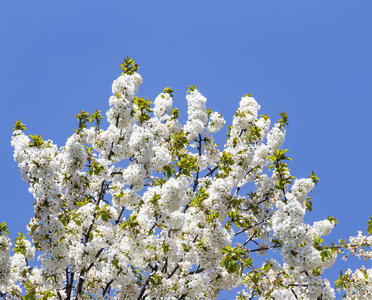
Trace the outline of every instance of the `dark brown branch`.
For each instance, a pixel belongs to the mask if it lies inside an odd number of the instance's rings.
[[[150,234],[152,230],[156,227],[158,219],[161,218],[161,216],[158,217],[160,218],[157,217],[155,221],[155,222],[151,228],[148,232],[148,236]]]
[[[111,285],[114,281],[116,279],[111,279],[107,284],[105,288],[104,287],[102,296],[106,296],[105,295],[109,290]],[[117,274],[118,275],[124,270],[120,268],[120,269]]]
[[[151,273],[144,284],[143,285],[139,295],[137,299],[138,300],[144,299],[146,295],[144,295],[144,294],[149,283],[149,281],[151,277],[154,273]],[[154,271],[156,272],[158,268],[158,266],[155,266]]]
[[[61,300],[63,300],[61,295],[59,291],[57,291],[58,298]]]
[[[199,269],[200,266],[198,266],[198,268],[196,270],[192,271],[189,272],[189,275],[198,274],[204,271],[204,268],[201,268]]]
[[[295,297],[297,300],[298,298],[296,294],[292,288],[291,291]]]
[[[89,272],[89,271],[94,265],[97,259],[100,255],[104,249],[105,248],[101,248],[97,253],[94,260],[93,261],[85,271],[84,269],[80,272],[79,279],[76,290],[76,295],[75,300],[78,300],[78,296],[80,295],[82,291],[82,287],[85,280],[83,277],[85,274]]]
[[[93,217],[93,219],[90,225],[86,234],[84,234],[85,238],[84,241],[84,245],[86,245],[89,240],[89,236],[95,222],[96,214],[96,212],[94,212]],[[99,198],[96,204],[96,210],[99,206],[100,202],[103,198],[104,196],[104,192],[105,180],[103,180],[101,184],[99,195]]]
[[[168,277],[168,279],[172,277],[178,269],[179,267],[179,263],[183,261],[183,259],[181,259],[177,265],[173,270],[170,275],[168,275],[167,279]]]
[[[248,251],[251,252],[266,251],[271,250],[276,248],[280,248],[282,246],[276,246],[272,247],[269,247],[259,248],[251,250]]]
[[[125,206],[123,206],[121,211],[116,221],[115,220],[115,225],[117,225],[119,223],[125,209]]]
[[[250,226],[246,228],[241,230],[233,235],[236,236],[256,226],[261,224],[267,220],[265,219],[261,220],[261,221]]]
[[[66,293],[67,297],[66,300],[70,300],[71,298],[72,288],[73,284],[74,272],[71,272],[69,275],[68,267],[66,267],[66,283],[67,281],[66,289]]]
[[[166,257],[165,260],[164,265],[161,271],[163,273],[167,273],[168,263],[168,257]]]
[[[124,173],[120,171],[116,171],[118,172],[112,172],[111,175],[121,175]]]
[[[213,174],[218,168],[218,163],[217,166],[210,170],[211,171],[204,176],[205,177],[213,175]]]

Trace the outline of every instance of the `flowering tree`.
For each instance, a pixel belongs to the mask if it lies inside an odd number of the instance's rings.
[[[324,269],[332,266],[338,254],[345,252],[371,260],[372,237],[360,234],[337,244],[326,245],[321,237],[330,233],[338,221],[332,217],[310,225],[303,222],[306,211],[311,211],[312,200],[308,196],[319,179],[313,172],[308,178],[297,179],[290,173],[286,151],[281,149],[288,123],[286,113],[282,112],[280,120],[271,127],[271,119],[265,115],[258,116],[259,106],[251,94],[244,96],[229,128],[226,143],[221,151],[212,136],[226,124],[221,114],[206,108],[206,98],[192,85],[187,93],[188,117],[185,126],[179,123],[179,110],[172,107],[172,88],[166,88],[156,98],[152,107],[150,100],[135,96],[143,80],[137,72],[138,65],[129,57],[120,65],[123,72],[113,83],[107,116],[109,127],[105,130],[101,129],[102,117],[99,110],[91,114],[81,111],[77,116],[78,128],[61,149],[50,140],[44,141],[40,135],[26,136],[24,123],[16,121],[12,139],[14,157],[34,199],[34,216],[27,227],[32,243],[21,233],[15,240],[12,256],[6,223],[0,223],[0,298],[8,299],[215,299],[221,290],[245,286],[236,299],[335,299],[335,293],[328,280],[321,277]],[[367,270],[362,267],[354,273],[347,271],[336,282],[336,288],[345,290],[347,299],[372,299],[372,269]],[[272,248],[281,252],[282,263],[270,258],[257,266],[257,254],[264,256]],[[40,266],[29,266],[29,261],[33,259],[37,250]]]

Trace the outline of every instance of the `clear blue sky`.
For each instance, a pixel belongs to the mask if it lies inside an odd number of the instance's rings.
[[[313,212],[306,217],[308,222],[323,219],[330,215],[337,217],[340,222],[327,240],[332,241],[358,234],[357,230],[366,231],[368,218],[372,213],[371,179],[372,159],[371,111],[372,39],[372,2],[367,0],[301,0],[272,1],[262,0],[226,1],[102,1],[92,0],[16,1],[2,0],[0,4],[0,61],[1,137],[2,195],[0,201],[0,221],[7,221],[13,239],[18,231],[23,231],[33,213],[32,200],[13,160],[10,139],[13,122],[21,118],[28,128],[28,134],[42,134],[45,139],[51,139],[62,146],[76,126],[74,117],[81,109],[92,112],[96,109],[107,112],[112,80],[120,74],[119,64],[126,55],[132,56],[140,65],[140,73],[145,80],[138,94],[153,99],[165,87],[172,86],[176,105],[185,113],[186,103],[185,94],[190,84],[196,85],[208,99],[208,107],[223,113],[230,122],[243,94],[252,93],[261,106],[261,112],[277,120],[282,109],[288,113],[290,125],[284,147],[290,149],[289,156],[293,158],[292,173],[298,177],[306,177],[313,169],[321,179],[313,195]],[[363,265],[362,261],[344,263],[339,259],[331,272],[326,273],[333,282],[340,270]],[[224,293],[224,298],[233,299],[232,294]]]

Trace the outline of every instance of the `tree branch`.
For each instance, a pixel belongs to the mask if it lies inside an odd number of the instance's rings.
[[[149,276],[146,281],[143,285],[139,295],[137,299],[138,300],[145,299],[141,297],[144,295],[144,294],[149,283],[149,281],[151,277],[154,273],[153,271]],[[154,269],[155,273],[156,272],[158,268],[157,264]],[[146,296],[145,294],[144,298]]]

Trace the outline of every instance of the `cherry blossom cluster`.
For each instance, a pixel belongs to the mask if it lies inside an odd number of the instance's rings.
[[[348,300],[354,299],[367,300],[372,298],[372,268],[366,270],[364,266],[354,271],[348,269],[345,273],[340,275],[339,279],[336,282],[336,286],[339,288],[340,292],[342,288],[345,292],[344,298]]]
[[[372,259],[372,253],[371,249],[372,243],[372,237],[371,235],[367,236],[363,235],[363,231],[358,231],[358,235],[356,237],[352,237],[352,235],[349,239],[349,243],[346,243],[346,241],[340,241],[340,243],[343,247],[345,251],[349,251],[343,258],[346,262],[347,258],[347,257],[350,253],[360,259],[361,258],[366,261]]]
[[[106,114],[108,129],[102,129],[101,121],[103,117],[99,111],[90,114],[82,111],[77,115],[78,127],[62,148],[38,135],[27,136],[22,121],[16,121],[12,139],[14,157],[34,199],[34,214],[27,227],[31,241],[21,234],[16,239],[12,250],[5,223],[0,224],[0,296],[4,299],[134,299],[216,299],[220,291],[245,286],[236,299],[335,299],[335,293],[328,280],[321,277],[324,269],[332,266],[343,247],[356,255],[371,259],[371,238],[359,235],[347,244],[327,246],[321,237],[329,234],[337,222],[334,218],[318,221],[311,225],[304,222],[304,215],[311,209],[312,201],[309,195],[319,179],[313,172],[308,178],[297,179],[290,173],[287,149],[282,149],[289,117],[282,111],[279,121],[273,124],[268,116],[258,114],[260,107],[250,93],[243,97],[228,129],[226,142],[221,150],[213,136],[224,128],[226,121],[220,113],[207,109],[207,100],[195,86],[191,86],[186,96],[188,106],[186,124],[182,124],[179,110],[173,106],[173,90],[167,86],[152,102],[137,95],[143,78],[137,73],[138,65],[129,57],[120,66],[123,72],[112,84],[112,95],[109,99],[110,107]],[[360,269],[354,274],[347,272],[345,282],[336,286],[343,288],[350,299],[363,290],[364,295],[370,295],[371,283],[369,270]],[[259,256],[269,255],[273,251],[280,251],[283,262],[270,259],[263,264],[257,262]],[[31,263],[36,253],[40,264]],[[364,275],[363,283],[359,280],[361,271]]]

